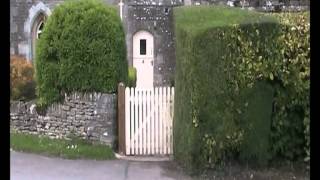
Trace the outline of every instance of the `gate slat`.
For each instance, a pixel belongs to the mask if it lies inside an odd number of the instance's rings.
[[[125,130],[126,146],[125,153],[127,156],[130,152],[130,110],[127,110],[131,107],[129,107],[130,101],[130,96],[129,92],[130,94],[130,90],[127,86],[125,89]]]
[[[135,98],[134,93],[134,89],[132,86],[130,89],[130,110],[131,108],[130,115],[130,141],[131,145],[130,146],[131,149],[130,154],[134,155],[134,143],[133,139],[134,131],[134,96]]]
[[[171,154],[171,106],[172,108],[171,99],[172,96],[171,87],[168,87],[168,94],[167,101],[168,105],[167,110],[168,126],[167,124],[168,131],[167,135],[168,141],[167,143],[168,147],[168,154]]]
[[[150,139],[151,135],[150,130],[150,91],[149,88],[146,92],[146,118],[147,116],[146,121],[147,122],[146,129],[146,142],[147,140],[146,144],[147,148],[146,146],[146,153],[149,154],[150,154]]]
[[[146,136],[147,138],[146,134],[147,136],[146,131],[147,124],[146,115],[146,94],[147,90],[145,89],[144,88],[142,95],[143,98],[142,99],[143,108],[142,111],[143,109],[142,115],[143,121],[142,125],[143,125],[142,129],[143,131],[142,135],[143,133],[142,139],[143,137],[143,154],[146,154],[146,146],[147,148],[146,141]]]
[[[138,95],[139,103],[138,101],[139,106],[138,104],[139,108],[137,109],[139,109],[138,122],[138,147],[139,151],[138,149],[140,156],[142,153],[142,90],[140,89],[138,94],[140,95]]]
[[[151,103],[150,101],[151,106],[150,109],[151,109],[150,111],[151,115],[150,119],[151,123],[150,122],[151,128],[151,143],[150,141],[151,145],[151,154],[154,154],[155,141],[154,137],[155,133],[153,132],[155,132],[154,123],[154,119],[155,115],[154,117],[155,112],[153,111],[155,111],[154,108],[154,93],[155,91],[153,87],[151,91],[151,98],[150,96]]]
[[[138,132],[138,91],[136,87],[135,89],[135,100],[134,104],[135,108],[134,112],[135,112],[134,124],[135,124],[133,139],[134,139],[135,153],[136,154],[138,154],[138,136],[136,135]]]
[[[163,113],[162,111],[163,117],[163,154],[167,154],[167,137],[166,139],[167,135],[167,101],[166,103],[167,97],[167,89],[165,86],[163,89]]]
[[[159,91],[157,90],[159,90],[156,86],[155,91],[155,117],[154,115],[155,119],[155,154],[158,154],[159,152],[159,135],[158,137],[159,132],[158,115],[159,111],[158,106]]]
[[[166,92],[167,92],[166,99],[166,104],[165,115],[166,119],[165,117],[166,121],[166,132],[165,137],[166,139],[165,143],[166,141],[166,154],[169,154],[169,136],[168,136],[170,132],[169,127],[170,123],[169,122],[169,117],[170,119],[168,111],[170,108],[170,100],[169,102],[170,94],[170,88],[168,87],[165,88],[167,89]]]
[[[171,94],[172,99],[171,97],[172,101],[172,106],[171,104],[172,108],[171,111],[171,115],[170,119],[171,123],[170,123],[171,125],[170,130],[171,128],[170,132],[171,131],[170,135],[171,143],[170,147],[172,154],[173,152],[173,125],[174,109],[174,98],[175,94],[174,87],[172,87],[171,89],[172,95]]]
[[[159,138],[160,146],[159,144],[160,148],[160,154],[163,154],[163,105],[162,107],[163,103],[163,89],[162,87],[158,88],[160,89],[159,94],[159,130],[160,128],[159,132],[160,131]]]

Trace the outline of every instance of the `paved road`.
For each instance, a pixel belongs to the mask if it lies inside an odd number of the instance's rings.
[[[70,160],[43,156],[12,151],[10,157],[11,164],[10,169],[11,179],[14,180],[191,180],[191,178],[183,174],[176,166],[173,162],[165,161],[167,162],[144,162],[120,160],[99,161],[91,160]]]

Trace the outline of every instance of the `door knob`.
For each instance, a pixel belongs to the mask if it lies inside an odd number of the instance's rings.
[[[151,66],[153,66],[153,61],[151,61]]]
[[[144,60],[142,60],[142,63],[144,63]]]

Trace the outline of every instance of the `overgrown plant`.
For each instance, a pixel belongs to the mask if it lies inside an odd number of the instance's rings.
[[[19,56],[11,56],[10,59],[10,99],[15,100],[28,100],[36,98],[35,93],[35,86],[36,86],[34,78],[34,71],[32,63],[24,58]]]
[[[131,87],[135,87],[136,85],[137,76],[137,72],[135,67],[129,67],[128,72],[128,86]]]

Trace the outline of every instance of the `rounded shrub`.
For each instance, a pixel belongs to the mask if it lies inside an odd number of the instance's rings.
[[[116,91],[117,84],[121,81],[127,82],[128,71],[128,67],[126,59],[126,53],[125,36],[122,24],[116,10],[112,7],[105,5],[103,2],[91,0],[80,0],[78,1],[67,1],[55,8],[52,14],[48,19],[42,35],[37,44],[36,65],[36,73],[38,104],[40,106],[45,106],[50,104],[55,101],[59,100],[62,94],[74,91],[83,92],[99,92],[110,93]]]

